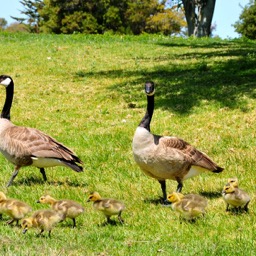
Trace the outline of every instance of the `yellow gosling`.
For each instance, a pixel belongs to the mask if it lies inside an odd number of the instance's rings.
[[[229,183],[225,185],[222,191],[222,195],[224,200],[226,203],[226,211],[229,211],[229,206],[231,206],[237,209],[242,209],[248,212],[248,205],[250,201],[250,196],[244,191],[238,188],[233,186],[233,185]]]
[[[76,219],[74,219],[84,212],[84,207],[78,203],[74,201],[66,199],[61,200],[57,200],[52,197],[49,195],[43,195],[45,196],[41,196],[39,200],[36,202],[44,204],[50,204],[52,209],[63,214],[65,218],[69,218],[73,220],[73,228],[77,227],[76,226]]]
[[[4,193],[0,191],[0,215],[5,214],[11,217],[11,218],[8,222],[7,220],[7,224],[11,224],[15,221],[16,221],[16,225],[18,225],[20,219],[24,218],[32,209],[29,205],[24,202],[21,201],[16,199],[7,198],[5,194]]]
[[[100,211],[104,214],[107,219],[107,223],[109,223],[111,222],[110,217],[113,215],[118,215],[118,220],[123,224],[124,221],[123,220],[121,217],[122,212],[125,208],[125,205],[120,201],[113,199],[105,198],[101,198],[100,194],[97,192],[92,192],[89,196],[87,202],[93,202],[93,205],[96,210]]]
[[[182,217],[188,220],[193,220],[201,215],[205,215],[205,209],[207,205],[207,200],[202,197],[198,195],[195,198],[194,194],[190,196],[187,196],[187,197],[180,193],[174,192],[172,194],[167,195],[167,200],[172,203],[172,208],[173,210],[178,212]]]
[[[229,183],[233,185],[233,186],[238,188],[238,178],[234,177],[235,178],[229,178],[227,183]]]
[[[24,234],[26,233],[28,229],[32,228],[32,227],[40,229],[40,233],[37,235],[40,236],[44,231],[48,231],[48,234],[50,238],[51,236],[51,232],[53,228],[57,223],[61,222],[64,218],[64,216],[57,212],[53,210],[49,209],[50,210],[39,210],[35,212],[34,212],[32,216],[27,218],[24,218],[21,223],[22,229]]]

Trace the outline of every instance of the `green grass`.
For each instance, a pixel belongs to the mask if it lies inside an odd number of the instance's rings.
[[[84,162],[85,173],[76,173],[69,169],[60,167],[46,169],[49,183],[44,183],[40,173],[35,167],[22,168],[13,185],[8,190],[5,186],[14,168],[0,155],[1,174],[0,179],[0,187],[9,197],[21,199],[30,204],[34,210],[48,207],[35,203],[42,194],[48,193],[57,198],[67,198],[75,200],[85,205],[85,214],[77,219],[78,228],[73,231],[71,220],[61,223],[53,230],[51,239],[46,237],[35,238],[35,230],[30,230],[24,236],[19,228],[5,225],[6,215],[0,225],[0,238],[1,254],[9,255],[254,255],[256,243],[255,174],[256,165],[255,158],[256,143],[255,130],[256,89],[255,85],[256,71],[256,46],[254,41],[209,39],[187,39],[145,35],[136,37],[132,36],[38,35],[0,33],[1,73],[11,75],[15,83],[15,96],[10,117],[15,124],[37,128],[51,135],[74,150]],[[180,222],[176,213],[158,203],[161,192],[158,182],[144,175],[133,161],[131,146],[134,131],[145,113],[146,99],[143,89],[145,80],[153,80],[156,84],[155,111],[152,122],[152,132],[179,136],[205,152],[226,170],[220,174],[207,173],[184,182],[183,193],[193,192],[207,196],[209,203],[207,215],[195,223]],[[105,218],[99,213],[94,211],[91,204],[86,202],[89,192],[96,190],[105,197],[112,197],[125,201],[126,211],[122,214],[126,224],[101,226]],[[227,214],[220,193],[228,177],[238,176],[241,187],[251,195],[252,200],[249,206],[249,214]],[[175,190],[177,185],[175,181],[167,181],[168,192]],[[5,92],[3,87],[0,91],[0,99],[4,102]]]

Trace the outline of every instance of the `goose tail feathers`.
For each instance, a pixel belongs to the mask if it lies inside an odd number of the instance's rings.
[[[62,160],[62,161],[65,165],[69,167],[73,170],[77,172],[83,172],[83,167],[78,165],[77,164],[75,161],[67,161],[63,160],[65,161]],[[78,163],[81,163],[81,159],[80,162]]]
[[[217,166],[215,170],[212,171],[215,173],[219,173],[223,171],[224,169],[224,168]]]

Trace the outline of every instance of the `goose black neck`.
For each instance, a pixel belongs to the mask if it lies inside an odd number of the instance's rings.
[[[140,123],[139,126],[144,128],[148,130],[150,133],[150,123],[153,115],[154,109],[154,95],[150,96],[147,96],[147,110],[144,117],[143,118]]]
[[[6,88],[6,97],[5,101],[1,114],[1,118],[4,118],[10,120],[10,112],[12,104],[13,98],[14,88],[14,84],[12,80],[11,82]]]

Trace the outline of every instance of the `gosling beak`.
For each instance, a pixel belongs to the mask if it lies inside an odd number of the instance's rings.
[[[40,203],[40,201],[38,200],[35,202]]]
[[[26,233],[28,229],[26,228],[24,229],[23,229],[22,233],[25,234]]]
[[[85,202],[90,202],[90,199],[89,199]]]

